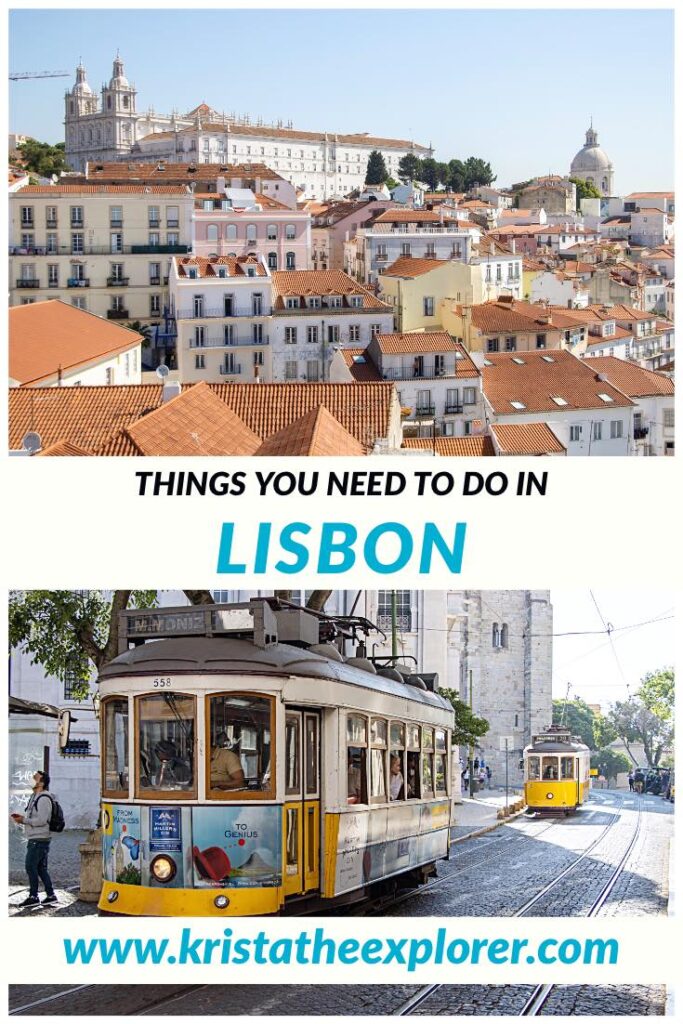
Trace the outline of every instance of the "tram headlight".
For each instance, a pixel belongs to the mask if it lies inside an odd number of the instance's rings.
[[[150,864],[150,871],[156,881],[163,883],[169,883],[175,876],[177,871],[177,867],[174,860],[162,854],[155,857]]]
[[[229,898],[224,895],[218,895],[214,900],[214,904],[217,908],[222,910],[227,908],[230,902]]]
[[[548,792],[547,794],[546,792],[546,797],[549,801],[550,800],[554,799],[554,795],[552,792]]]
[[[107,893],[107,903],[113,904],[117,900],[119,896],[119,891],[114,890]]]

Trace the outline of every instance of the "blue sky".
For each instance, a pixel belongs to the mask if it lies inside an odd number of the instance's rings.
[[[603,146],[615,166],[617,192],[673,189],[673,14],[664,10],[258,10],[20,10],[10,13],[10,71],[70,70],[83,58],[94,91],[108,78],[117,46],[138,92],[138,110],[153,105],[158,112],[185,111],[204,100],[219,110],[262,116],[265,122],[281,118],[303,129],[371,133],[434,144],[437,159],[475,155],[490,161],[501,185],[551,171],[564,173],[583,140],[591,115]],[[63,94],[73,77],[10,82],[10,129],[53,142],[63,140]]]

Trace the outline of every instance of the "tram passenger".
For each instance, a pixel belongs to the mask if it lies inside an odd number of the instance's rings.
[[[364,752],[359,748],[349,747],[347,751],[347,804],[358,804],[363,802],[363,776],[362,759]]]
[[[392,754],[390,760],[390,799],[393,800],[403,799],[405,794],[404,789],[404,782],[400,755],[396,754]]]
[[[217,737],[217,742],[211,753],[210,770],[211,789],[231,790],[243,788],[245,784],[245,776],[239,756],[231,749],[226,746],[228,739],[226,732],[220,732]]]
[[[543,773],[543,781],[557,781],[557,767],[552,763],[550,763],[545,766]]]

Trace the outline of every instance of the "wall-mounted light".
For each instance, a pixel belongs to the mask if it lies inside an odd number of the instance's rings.
[[[93,711],[96,719],[99,719],[100,714],[101,698],[99,691],[93,693],[92,698]]]

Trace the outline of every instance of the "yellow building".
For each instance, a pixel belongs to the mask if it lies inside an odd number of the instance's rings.
[[[454,261],[403,256],[394,262],[379,278],[379,297],[393,309],[395,330],[400,333],[415,331],[432,331],[441,328],[440,313],[445,298],[455,298],[454,283],[454,268],[458,265]]]

